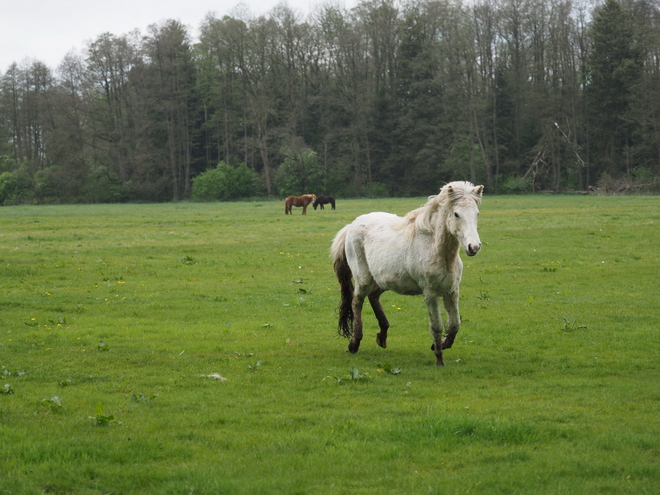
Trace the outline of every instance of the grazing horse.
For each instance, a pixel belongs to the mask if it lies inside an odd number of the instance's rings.
[[[332,208],[330,209],[335,210],[335,198],[332,196],[320,196],[314,201],[313,206],[314,210],[316,210],[318,205],[322,210],[324,209],[324,205],[330,203]]]
[[[305,215],[306,211],[308,205],[316,200],[316,195],[312,194],[307,194],[302,196],[290,196],[285,199],[285,214],[292,214],[292,206],[301,207],[303,208],[302,214]]]
[[[444,365],[442,350],[451,347],[460,328],[459,289],[463,266],[459,253],[461,247],[468,256],[476,255],[482,246],[477,230],[478,206],[481,202],[483,186],[475,186],[468,182],[451,182],[443,187],[438,195],[429,197],[426,204],[402,217],[388,213],[376,212],[360,216],[338,232],[333,241],[331,251],[335,272],[341,288],[338,329],[340,335],[351,339],[348,348],[351,353],[357,353],[363,336],[361,315],[364,299],[368,297],[377,319],[380,329],[376,339],[378,345],[385,349],[389,324],[379,299],[385,291],[390,290],[403,295],[423,295],[427,308],[437,365]],[[448,315],[445,338],[443,340],[443,324],[439,302],[441,296]]]

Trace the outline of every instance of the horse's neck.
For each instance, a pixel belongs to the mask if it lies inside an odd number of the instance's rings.
[[[440,231],[436,233],[434,248],[436,252],[436,256],[443,261],[445,266],[449,269],[452,267],[456,259],[459,255],[460,244],[458,239],[450,233],[445,223],[443,223]]]

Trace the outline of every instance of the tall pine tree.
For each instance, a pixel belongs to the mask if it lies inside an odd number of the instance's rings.
[[[592,51],[589,60],[589,82],[587,89],[590,127],[592,136],[590,161],[592,165],[590,173],[593,182],[603,171],[615,176],[629,169],[630,158],[629,151],[632,144],[633,123],[628,114],[635,87],[642,73],[643,61],[640,51],[635,44],[630,19],[617,0],[607,0],[602,8],[597,11],[592,28]]]

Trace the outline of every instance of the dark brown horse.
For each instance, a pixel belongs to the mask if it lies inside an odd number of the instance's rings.
[[[292,206],[300,207],[304,208],[302,214],[305,215],[306,211],[308,205],[316,200],[316,195],[312,194],[307,194],[299,197],[295,196],[290,196],[285,199],[285,214],[292,214]]]
[[[314,210],[316,210],[319,205],[321,209],[325,209],[323,205],[327,204],[331,204],[332,210],[335,210],[335,198],[331,196],[320,196],[314,201],[313,206]]]

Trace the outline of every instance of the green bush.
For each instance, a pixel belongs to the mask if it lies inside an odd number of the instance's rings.
[[[365,196],[372,198],[384,198],[389,197],[389,192],[386,184],[379,182],[374,182],[370,186],[365,187]]]
[[[214,168],[204,172],[192,180],[192,199],[199,201],[206,201],[219,200],[225,198],[227,194],[227,180],[226,173],[218,168]]]
[[[228,170],[227,175],[229,179],[228,191],[228,195],[227,199],[237,199],[249,197],[255,195],[256,191],[256,187],[257,175],[254,170],[250,169],[243,163],[236,167],[231,167],[222,163],[221,164]]]
[[[504,194],[528,194],[533,192],[532,187],[532,181],[527,178],[519,176],[508,176],[503,182],[500,186],[500,192]]]
[[[289,152],[277,172],[275,178],[278,193],[283,196],[309,194],[315,194],[319,191],[324,190],[323,183],[323,171],[316,152],[310,149],[306,149],[299,152]]]
[[[34,198],[32,183],[26,167],[22,166],[13,172],[4,172],[0,173],[0,205],[23,204],[33,202]]]
[[[256,190],[256,175],[254,171],[247,168],[244,163],[236,167],[228,165],[224,162],[220,162],[216,168],[205,171],[192,180],[192,199],[198,201],[220,201],[233,200],[253,196]]]

